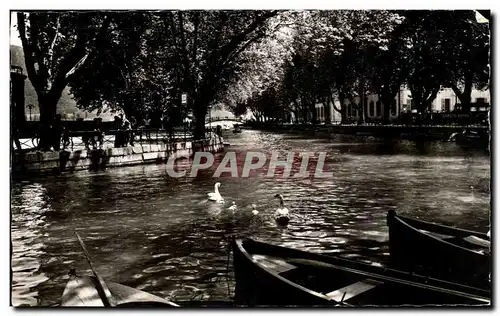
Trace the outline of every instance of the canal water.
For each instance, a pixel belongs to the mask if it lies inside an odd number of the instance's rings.
[[[234,178],[224,172],[220,178],[212,178],[215,167],[199,173],[197,177],[170,178],[163,164],[110,169],[96,173],[86,172],[34,179],[13,179],[11,187],[12,219],[11,223],[12,257],[12,305],[58,306],[71,267],[81,274],[91,273],[73,231],[79,232],[94,260],[94,265],[106,280],[120,283],[177,301],[202,300],[230,300],[235,288],[228,246],[230,236],[249,236],[279,245],[360,260],[376,265],[385,265],[388,260],[388,230],[386,226],[386,212],[392,209],[399,213],[455,226],[486,232],[489,228],[490,195],[489,191],[490,169],[489,155],[481,151],[465,150],[452,143],[432,142],[387,141],[370,138],[339,136],[332,139],[322,139],[291,134],[277,134],[246,130],[241,134],[228,134],[226,139],[231,145],[226,151],[235,151],[240,171],[247,151],[259,151],[269,156],[272,152],[327,152],[325,168],[333,174],[328,178],[286,178],[282,176],[266,177],[268,163],[247,178]],[[272,196],[281,193],[293,215],[288,228],[278,228],[270,217],[280,203]],[[211,203],[206,200],[216,181],[221,182],[220,192],[226,201],[225,205]],[[227,210],[234,200],[238,208],[235,212]],[[179,168],[189,170],[189,162],[179,163]],[[259,214],[253,216],[251,204],[256,204]],[[312,159],[310,170],[314,170],[317,157]],[[224,156],[223,152],[215,157],[219,163]]]

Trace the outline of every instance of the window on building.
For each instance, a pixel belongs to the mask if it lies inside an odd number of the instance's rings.
[[[381,106],[381,102],[379,99],[376,103],[376,111],[375,115],[377,116],[381,116],[381,111],[382,113]]]
[[[356,106],[353,106],[352,112],[352,116],[355,117],[357,116],[358,110]]]
[[[350,104],[348,104],[347,109],[347,115],[348,117],[352,116],[352,105]]]
[[[476,98],[476,103],[484,104],[486,103],[486,99],[484,98]]]
[[[369,114],[370,116],[374,116],[375,107],[375,103],[376,102],[372,101],[371,100],[369,110]]]
[[[397,106],[396,99],[393,99],[391,103],[391,111],[392,115],[395,115],[397,112]]]
[[[446,112],[450,112],[451,108],[451,99],[447,98],[446,98],[444,100],[444,111]]]

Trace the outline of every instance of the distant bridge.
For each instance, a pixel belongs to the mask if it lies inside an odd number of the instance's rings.
[[[214,128],[218,125],[219,125],[224,129],[231,129],[233,128],[235,124],[241,124],[244,122],[238,119],[218,119],[216,120],[212,119],[211,121],[209,120],[206,121],[205,127],[210,127]]]
[[[211,121],[213,124],[213,122],[224,121],[242,122],[243,121],[238,118],[220,117],[211,117],[211,120],[210,118],[206,118],[205,122],[208,123]]]

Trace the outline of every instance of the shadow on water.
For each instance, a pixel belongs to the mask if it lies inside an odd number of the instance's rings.
[[[197,177],[170,178],[164,165],[151,165],[109,169],[95,173],[85,172],[42,178],[17,180],[12,183],[12,207],[13,279],[12,288],[14,305],[24,304],[46,306],[58,304],[71,268],[82,274],[90,272],[73,232],[77,228],[94,259],[94,264],[105,279],[125,284],[172,300],[230,300],[234,282],[231,276],[231,263],[228,259],[228,241],[231,236],[246,236],[288,247],[360,260],[376,265],[384,265],[388,258],[386,212],[392,208],[403,214],[480,231],[488,231],[490,202],[489,188],[490,172],[489,157],[483,153],[464,150],[452,143],[432,142],[428,143],[339,136],[329,139],[280,134],[267,134],[257,131],[244,130],[241,134],[227,136],[231,146],[225,150],[235,152],[240,176],[247,151],[260,151],[270,157],[271,151],[326,152],[325,169],[332,172],[331,178],[284,178],[281,171],[273,177],[264,177],[270,167],[266,164],[247,178],[232,177],[226,172],[218,178],[212,177],[216,167],[200,171]],[[278,193],[283,194],[287,206],[291,211],[292,217],[287,227],[278,227],[271,216],[280,203],[272,197]],[[225,204],[207,202],[207,192],[213,192],[215,182],[221,182],[220,192],[225,199]],[[179,161],[175,170],[191,172],[189,161]],[[311,161],[310,171],[316,170],[317,154]],[[252,204],[257,204],[258,215],[252,215]],[[233,201],[237,206],[236,212],[228,209]],[[219,164],[225,154],[220,154],[215,159]],[[294,160],[294,168],[300,167],[300,162]]]

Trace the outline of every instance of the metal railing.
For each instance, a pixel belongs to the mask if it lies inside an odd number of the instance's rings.
[[[71,132],[72,148],[70,148],[68,142],[64,143],[64,137],[62,140],[62,149],[68,149],[75,150],[76,147],[89,150],[90,149],[98,149],[124,147],[146,144],[164,144],[169,143],[184,142],[192,140],[192,134],[187,132],[181,132],[174,130],[170,131],[159,129],[131,129],[129,130],[110,130],[105,133],[93,131],[85,132]]]
[[[189,131],[176,129],[172,130],[156,129],[133,129],[128,130],[109,130],[105,132],[93,131],[71,131],[65,135],[61,135],[58,148],[51,147],[56,150],[84,150],[112,148],[121,147],[132,146],[144,144],[162,144],[180,142],[193,141],[193,134]],[[31,138],[20,139],[21,149],[28,150],[37,148],[39,144],[39,137],[35,136]]]

